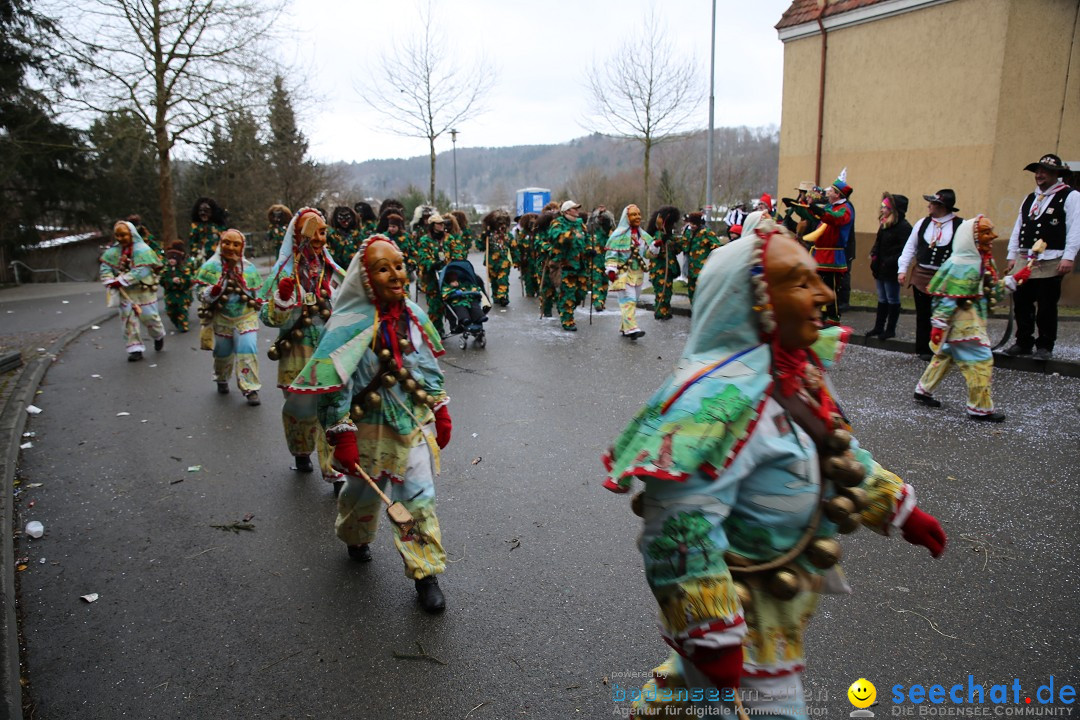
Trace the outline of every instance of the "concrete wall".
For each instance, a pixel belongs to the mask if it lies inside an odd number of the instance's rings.
[[[49,248],[28,251],[21,259],[26,265],[37,269],[58,268],[71,277],[60,276],[60,281],[66,281],[72,279],[85,281],[98,279],[99,273],[99,258],[104,249],[101,240],[88,240]],[[21,283],[38,282],[56,282],[56,275],[51,273],[31,273],[20,267],[19,274]]]
[[[877,229],[876,216],[882,190],[897,192],[910,197],[909,221],[927,214],[922,196],[947,186],[955,189],[961,216],[983,213],[996,222],[1004,245],[1023,197],[1034,189],[1033,175],[1023,172],[1024,165],[1051,151],[1068,160],[1080,160],[1080,33],[1077,0],[956,0],[829,32],[820,184],[828,184],[846,165],[857,217],[858,257],[852,282],[860,289],[873,289],[866,258]],[[800,181],[814,179],[821,36],[817,35],[788,41],[785,45],[784,94],[780,140],[779,195],[788,195]],[[1065,302],[1080,304],[1080,277],[1065,283]]]

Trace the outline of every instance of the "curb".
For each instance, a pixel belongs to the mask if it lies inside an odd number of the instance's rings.
[[[1070,377],[1080,377],[1080,363],[1062,360],[1041,361],[1028,357],[1006,355],[1000,352],[993,352],[994,368],[1007,369],[1048,375],[1055,374]],[[915,355],[915,345],[913,341],[881,340],[874,338],[867,338],[863,335],[853,332],[848,341],[849,345],[859,345],[872,348]],[[672,304],[671,314],[689,317],[691,313],[689,307]],[[654,311],[654,300],[643,298],[638,303],[638,307],[644,310]],[[862,311],[869,312],[870,308],[852,306],[849,311]],[[915,314],[911,310],[908,314]]]
[[[28,419],[25,407],[31,404],[42,379],[51,365],[66,346],[94,325],[100,325],[117,314],[114,309],[81,327],[70,330],[52,343],[46,352],[29,361],[14,381],[15,387],[0,413],[0,465],[3,469],[0,479],[4,488],[0,495],[0,687],[2,694],[0,701],[0,720],[23,720],[18,627],[16,608],[14,554],[14,512],[13,483],[20,450],[21,436]]]

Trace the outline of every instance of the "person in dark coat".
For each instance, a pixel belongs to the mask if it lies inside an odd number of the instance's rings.
[[[879,337],[885,340],[896,336],[895,330],[900,311],[900,285],[897,278],[899,258],[912,229],[906,218],[909,199],[905,196],[884,191],[879,212],[879,229],[870,256],[870,269],[876,281],[878,297],[876,321],[874,327],[866,333],[866,337]]]

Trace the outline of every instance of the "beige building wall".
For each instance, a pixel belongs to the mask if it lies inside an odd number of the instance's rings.
[[[1022,167],[1052,150],[1067,160],[1080,160],[1080,47],[1077,0],[954,0],[894,16],[829,31],[820,184],[828,184],[846,165],[856,213],[857,257],[853,279],[855,288],[873,289],[867,258],[877,229],[876,214],[882,190],[909,196],[909,221],[926,215],[926,205],[921,196],[949,186],[956,191],[961,216],[982,212],[995,221],[1002,236],[1000,256],[1023,197],[1034,188],[1033,176]],[[789,196],[800,181],[814,179],[821,38],[819,34],[786,42],[778,195]],[[1080,305],[1080,278],[1065,284],[1067,300]]]

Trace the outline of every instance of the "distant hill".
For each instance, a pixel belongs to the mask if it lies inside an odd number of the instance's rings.
[[[550,188],[555,194],[599,172],[608,177],[624,176],[640,178],[642,158],[641,144],[594,134],[561,144],[457,149],[458,192],[461,204],[513,206],[516,189],[534,186]],[[776,189],[778,162],[778,132],[776,128],[747,128],[718,128],[715,133],[717,157],[714,172],[721,189],[713,192],[719,205],[726,196],[745,200]],[[373,160],[357,163],[339,163],[331,166],[344,185],[353,189],[353,194],[382,198],[402,192],[410,184],[426,192],[429,181],[429,158],[425,155],[404,159]],[[706,134],[704,130],[654,148],[651,173],[654,187],[658,187],[664,170],[668,170],[669,182],[679,186],[677,191],[693,196],[683,203],[687,206],[700,204],[699,194],[703,196]],[[452,150],[437,154],[436,190],[453,197],[453,163]]]

